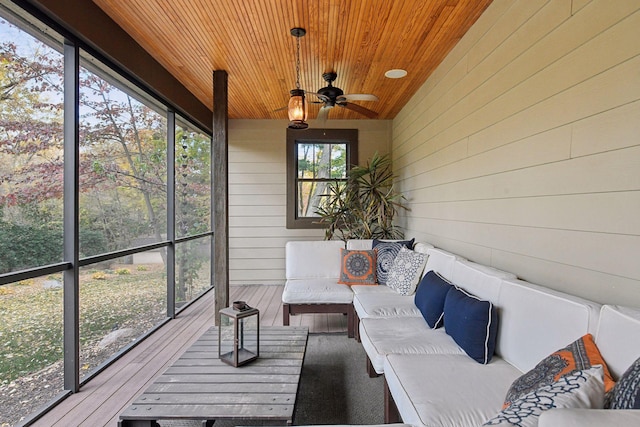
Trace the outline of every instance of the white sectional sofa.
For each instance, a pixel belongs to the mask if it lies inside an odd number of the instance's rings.
[[[587,334],[591,334],[614,380],[619,378],[640,355],[640,309],[599,304],[517,279],[513,274],[475,263],[427,244],[421,244],[418,248],[428,256],[422,277],[431,270],[472,298],[491,303],[499,321],[496,331],[495,352],[488,363],[477,363],[450,335],[447,325],[454,325],[452,312],[444,313],[444,328],[432,329],[414,303],[414,296],[404,296],[385,286],[354,286],[350,288],[354,319],[359,337],[370,361],[368,368],[370,375],[385,374],[385,422],[401,422],[417,426],[479,426],[495,416],[501,410],[507,392],[514,381],[533,368],[544,358]],[[640,426],[640,411],[629,410],[575,409],[554,409],[542,412],[539,418],[540,426],[592,426],[599,425]],[[304,259],[313,258],[315,271],[333,271],[337,279],[339,266],[317,266],[320,259],[341,264],[327,256],[318,257],[307,254]],[[297,282],[290,281],[289,274],[285,291],[288,300],[302,305],[303,297],[291,299]],[[371,249],[371,241],[348,241],[347,249]],[[327,304],[328,299],[311,294],[309,304]],[[314,242],[321,246],[341,246],[332,242]],[[602,402],[590,401],[590,405],[601,406]]]

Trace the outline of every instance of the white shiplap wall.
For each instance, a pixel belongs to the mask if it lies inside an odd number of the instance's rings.
[[[407,234],[479,262],[510,271],[527,280],[601,302],[640,306],[640,0],[495,0],[408,104],[394,120],[392,150],[398,185],[410,201],[411,210],[401,220]]]
[[[323,230],[286,230],[286,136],[287,120],[229,120],[229,260],[231,285],[252,284],[284,284],[284,246],[288,240],[322,240],[324,236]],[[391,141],[391,121],[353,120],[327,120],[326,128],[340,128],[359,129],[359,163],[365,163],[376,151],[382,154],[389,153]],[[314,128],[314,121],[309,122]]]

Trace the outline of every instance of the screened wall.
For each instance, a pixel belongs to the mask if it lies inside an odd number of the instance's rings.
[[[183,307],[212,288],[211,155],[211,136],[121,74],[97,54],[65,34],[58,33],[5,0],[0,3],[0,338],[0,425],[14,425],[59,398],[78,389],[115,358],[178,313]]]

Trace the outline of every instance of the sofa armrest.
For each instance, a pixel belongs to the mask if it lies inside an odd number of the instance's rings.
[[[570,409],[564,408],[545,411],[540,415],[538,427],[555,427],[559,426],[568,427],[598,427],[605,426],[628,427],[634,427],[640,425],[640,410],[597,409]]]

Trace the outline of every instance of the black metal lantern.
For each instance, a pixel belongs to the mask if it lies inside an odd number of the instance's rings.
[[[235,301],[232,306],[220,310],[220,324],[218,330],[219,331],[218,350],[220,360],[235,367],[241,366],[258,358],[259,354],[259,310],[248,306],[244,301]]]

